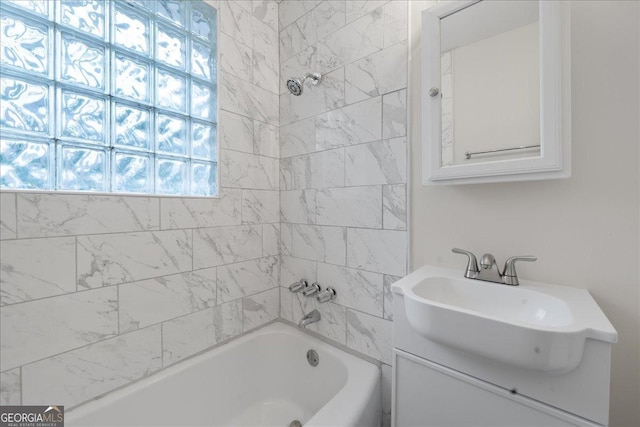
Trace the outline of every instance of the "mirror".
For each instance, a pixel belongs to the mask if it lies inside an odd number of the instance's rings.
[[[560,178],[570,176],[570,84],[568,11],[564,2],[548,1],[491,1],[443,2],[423,12],[422,55],[423,79],[423,184],[428,185]]]

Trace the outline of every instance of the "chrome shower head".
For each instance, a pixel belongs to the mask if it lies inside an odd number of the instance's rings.
[[[321,79],[321,75],[318,73],[308,73],[303,77],[298,78],[294,77],[287,80],[287,89],[295,96],[299,96],[303,93],[304,83],[307,79],[312,79],[311,83],[314,85],[317,85]]]
[[[287,82],[287,88],[290,92],[291,93],[296,96],[300,96],[302,94],[303,90],[303,79],[299,78],[290,78]]]

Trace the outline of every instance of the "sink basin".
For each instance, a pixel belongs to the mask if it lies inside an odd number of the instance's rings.
[[[511,286],[463,278],[463,271],[431,266],[424,266],[392,285],[393,292],[403,296],[408,324],[417,332],[432,341],[516,367],[551,373],[566,373],[577,367],[582,358],[586,339],[595,339],[612,343],[617,341],[617,333],[588,292],[584,289],[530,282],[521,280],[520,286]]]

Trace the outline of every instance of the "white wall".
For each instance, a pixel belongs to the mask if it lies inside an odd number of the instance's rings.
[[[619,332],[619,341],[613,348],[611,399],[611,424],[615,426],[640,426],[639,402],[640,272],[638,266],[640,254],[640,219],[639,94],[639,2],[634,2],[572,1],[572,92],[573,176],[567,180],[437,187],[422,187],[421,179],[419,48],[419,2],[411,2],[411,114],[410,145],[412,162],[411,183],[411,269],[426,264],[447,265],[463,269],[465,260],[449,252],[455,245],[478,253],[491,252],[501,261],[510,255],[531,253],[540,257],[537,263],[520,265],[519,274],[525,278],[585,288],[590,291]]]

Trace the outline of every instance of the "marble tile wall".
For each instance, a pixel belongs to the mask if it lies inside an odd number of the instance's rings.
[[[303,1],[285,0],[279,3],[280,29],[280,176],[281,257],[281,317],[295,323],[307,312],[317,307],[323,318],[309,329],[353,350],[380,361],[383,365],[385,426],[390,420],[390,371],[392,339],[392,307],[391,284],[407,273],[407,15],[408,1]],[[288,292],[288,285],[302,278],[336,288],[338,298],[333,302],[319,305],[312,299]],[[326,76],[318,86],[306,85],[300,97],[289,94],[284,83],[288,77],[301,76],[314,70]]]
[[[219,101],[220,191],[218,199],[135,197],[112,195],[73,195],[2,192],[0,198],[1,279],[0,284],[0,404],[44,404],[53,399],[70,407],[138,379],[279,317],[296,323],[306,312],[318,307],[324,318],[309,329],[382,363],[385,385],[390,379],[392,308],[391,284],[407,273],[407,242],[407,1],[207,0],[219,9],[220,23]],[[337,301],[318,306],[314,300],[291,295],[285,287],[302,277],[337,289]],[[320,86],[307,85],[301,97],[288,94],[284,81],[314,70],[325,75]],[[384,393],[387,416],[390,398]]]
[[[279,315],[280,154],[279,129],[279,13],[276,1],[212,1],[208,1],[219,10],[220,24],[219,47],[219,125],[221,189],[217,199],[144,197],[1,192],[0,202],[0,405],[60,403],[71,407],[150,374],[223,341],[276,319]]]

